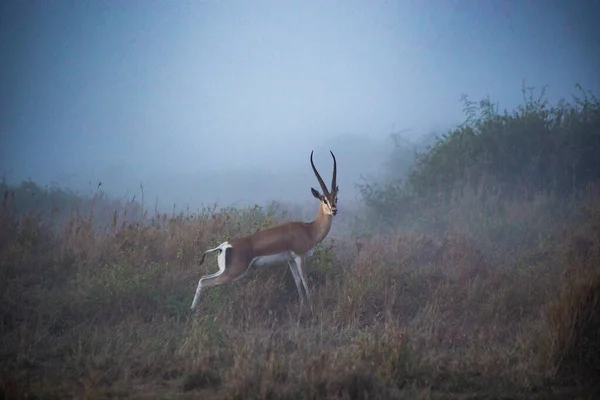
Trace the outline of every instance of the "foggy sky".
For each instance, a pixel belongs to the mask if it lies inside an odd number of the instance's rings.
[[[594,23],[599,19],[598,7],[584,1],[254,1],[4,1],[0,6],[0,69],[0,170],[11,182],[29,178],[44,184],[54,181],[79,188],[87,182],[102,180],[104,189],[119,196],[138,189],[141,180],[150,196],[181,202],[266,198],[311,200],[309,186],[318,187],[309,165],[310,150],[315,150],[315,160],[327,182],[330,178],[331,162],[328,150],[335,151],[340,167],[341,197],[361,172],[381,163],[382,156],[391,143],[385,137],[394,130],[409,129],[415,135],[456,125],[464,120],[460,98],[463,93],[475,101],[489,95],[502,109],[515,107],[522,99],[520,91],[523,78],[528,86],[549,85],[547,93],[552,101],[575,94],[574,83],[600,93],[600,37]],[[251,182],[259,174],[277,173],[273,181]]]

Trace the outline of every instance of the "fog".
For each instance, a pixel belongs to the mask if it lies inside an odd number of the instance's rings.
[[[141,183],[148,199],[158,199],[160,207],[244,204],[274,200],[302,204],[312,201],[310,186],[319,188],[309,163],[310,151],[325,182],[330,182],[332,164],[329,149],[336,153],[341,206],[357,196],[355,184],[362,176],[376,176],[393,145],[389,133],[400,132],[411,142],[430,132],[442,133],[464,120],[460,95],[465,94],[474,101],[488,96],[502,108],[511,109],[522,101],[521,85],[541,87],[547,84],[548,99],[570,98],[576,82],[597,94],[600,87],[600,37],[594,24],[598,19],[597,5],[569,1],[487,2],[455,1],[434,2],[178,1],[76,1],[4,1],[0,7],[1,100],[0,107],[0,171],[10,183],[29,178],[43,185],[57,184],[84,192],[95,189],[100,180],[104,191],[116,197],[139,195]]]

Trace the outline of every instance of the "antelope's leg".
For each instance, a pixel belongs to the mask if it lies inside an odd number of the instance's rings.
[[[191,308],[192,310],[195,309],[196,305],[201,293],[201,290],[206,287],[210,287],[224,283],[226,283],[232,279],[228,275],[230,274],[224,274],[226,270],[220,270],[213,274],[202,276],[199,281]]]
[[[192,304],[192,309],[194,309],[200,295],[202,289],[232,282],[242,277],[247,272],[250,267],[250,261],[246,259],[244,254],[234,252],[234,249],[229,246],[220,252],[218,259],[219,271],[213,274],[204,276],[200,279],[194,300]]]
[[[220,283],[215,283],[216,280],[220,281],[224,278],[220,278],[226,270],[226,252],[232,247],[226,242],[218,247],[214,249],[209,250],[204,254],[214,251],[219,250],[218,263],[219,271],[215,273],[204,276],[200,278],[191,307],[192,310],[195,309],[198,300],[203,287],[209,287]]]
[[[300,276],[296,265],[294,260],[289,260],[291,261],[288,261],[289,268],[293,276],[298,292],[300,299],[301,304],[302,304],[304,299],[304,295],[302,292],[301,285],[302,285]]]
[[[306,257],[304,256],[295,256],[294,259],[296,265],[300,275],[301,280],[305,289],[307,298],[308,300],[309,295],[310,295],[307,283],[306,264]]]

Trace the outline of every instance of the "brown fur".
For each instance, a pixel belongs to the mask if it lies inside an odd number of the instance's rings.
[[[332,216],[327,214],[325,210],[326,205],[321,202],[316,219],[311,222],[289,222],[257,232],[247,236],[235,238],[228,242],[233,247],[227,251],[226,268],[222,274],[216,277],[204,279],[201,287],[205,288],[236,280],[247,272],[254,257],[278,254],[287,251],[291,251],[302,258],[301,273],[305,274],[305,256],[313,247],[324,239],[329,232],[332,222]]]

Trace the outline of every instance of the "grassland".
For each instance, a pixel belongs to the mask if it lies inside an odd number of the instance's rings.
[[[189,311],[198,277],[217,268],[214,260],[195,266],[201,251],[230,237],[277,223],[287,217],[263,208],[163,215],[123,223],[126,209],[116,210],[112,220],[94,227],[92,215],[74,212],[63,224],[32,214],[16,213],[6,190],[0,220],[0,398],[218,398],[228,399],[407,398],[592,398],[594,378],[600,375],[600,204],[594,194],[581,197],[559,212],[551,200],[542,196],[524,202],[481,202],[474,196],[462,196],[442,210],[432,206],[424,227],[443,221],[435,230],[401,229],[385,234],[332,237],[319,246],[307,268],[312,292],[310,303],[302,309],[288,268],[256,270],[234,284],[204,291],[197,314]]]

